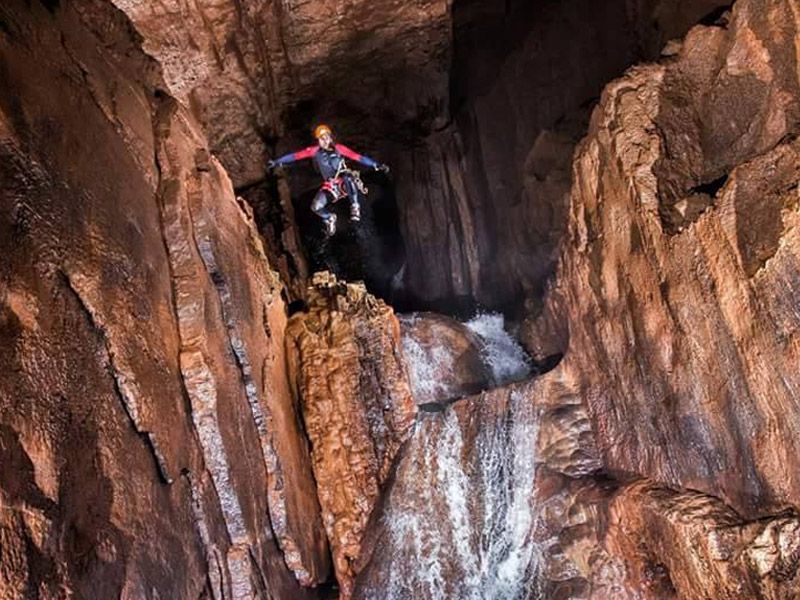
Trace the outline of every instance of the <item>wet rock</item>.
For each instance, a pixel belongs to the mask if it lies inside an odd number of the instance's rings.
[[[463,598],[516,597],[536,580],[538,556],[529,534],[535,520],[533,493],[537,442],[535,409],[521,392],[502,389],[457,402],[442,412],[422,416],[413,436],[401,455],[392,484],[381,507],[381,514],[373,521],[365,543],[362,560],[366,563],[358,579],[356,598],[383,597],[389,599],[459,597]]]
[[[308,293],[308,311],[292,315],[287,328],[287,344],[290,376],[303,411],[305,428],[312,445],[312,462],[322,514],[333,557],[334,566],[342,597],[350,597],[361,550],[362,537],[392,468],[397,453],[410,434],[416,411],[400,349],[400,326],[391,308],[368,293],[362,285],[341,283],[327,272],[315,273]]]
[[[443,403],[450,400],[474,394],[489,386],[492,376],[481,355],[481,339],[463,324],[451,318],[433,313],[419,313],[400,318],[403,354],[408,368],[414,399],[417,404]]]
[[[228,177],[212,155],[196,121],[162,89],[156,64],[143,53],[125,15],[106,3],[87,0],[65,3],[5,2],[0,14],[0,248],[4,257],[0,269],[0,438],[0,594],[3,598],[60,597],[262,598],[318,596],[302,587],[327,581],[330,567],[307,446],[285,375],[283,334],[286,318],[278,280],[269,267],[250,216],[238,206]]]
[[[698,490],[722,499],[747,519],[798,505],[800,482],[795,476],[800,413],[797,409],[797,321],[794,310],[798,285],[797,226],[798,146],[792,135],[800,125],[800,93],[795,52],[785,42],[797,33],[798,21],[793,3],[747,0],[736,3],[727,28],[701,26],[688,33],[679,55],[661,64],[638,67],[608,86],[575,160],[568,240],[561,253],[559,270],[544,311],[569,324],[569,346],[559,369],[582,388],[607,469],[640,475],[673,487]],[[686,213],[677,230],[667,216],[680,200],[700,192],[713,199],[702,212]]]
[[[570,509],[585,478],[584,487],[602,487],[592,478],[601,466],[587,415],[576,390],[549,375],[540,380],[502,387],[457,401],[438,414],[423,414],[413,436],[401,452],[392,482],[366,535],[355,597],[362,598],[384,597],[389,599],[454,597],[471,598],[506,598],[531,597],[547,592],[568,573],[577,571],[559,558],[556,539],[588,553],[599,547],[600,519],[594,518],[581,543],[577,521],[587,520]],[[585,511],[597,516],[602,509],[595,497],[585,492]]]

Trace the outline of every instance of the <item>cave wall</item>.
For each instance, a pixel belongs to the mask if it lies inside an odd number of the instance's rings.
[[[581,381],[607,468],[620,474],[645,476],[669,485],[701,491],[722,499],[742,515],[756,517],[796,508],[799,495],[797,472],[798,406],[796,290],[797,284],[798,113],[797,10],[796,3],[741,0],[723,24],[693,28],[673,56],[657,64],[638,67],[607,87],[574,163],[568,234],[545,313],[531,329],[531,337],[547,338],[549,322],[567,325],[556,337],[569,342],[561,368]]]
[[[310,130],[317,121],[331,122],[340,139],[395,167],[395,180],[377,182],[376,187],[389,186],[398,204],[397,224],[403,237],[372,233],[354,248],[339,247],[344,262],[363,263],[363,269],[322,265],[370,280],[383,295],[404,306],[449,309],[479,304],[493,308],[518,309],[525,298],[538,299],[555,265],[556,248],[564,233],[573,148],[585,131],[590,107],[605,83],[638,60],[655,57],[666,42],[702,18],[716,18],[724,1],[644,0],[609,3],[602,12],[583,0],[523,2],[426,1],[412,6],[394,3],[299,3],[262,0],[242,6],[216,2],[150,4],[119,1],[117,5],[129,15],[147,50],[162,64],[168,89],[191,108],[207,132],[211,146],[246,199],[253,204],[270,253],[294,299],[303,295],[309,263],[318,268],[316,239],[298,231],[298,209],[313,232],[316,223],[306,207],[318,181],[310,168],[294,167],[289,176],[291,192],[279,191],[265,173],[266,158],[310,144]],[[376,267],[393,275],[404,259],[405,267],[394,282],[375,274]],[[372,220],[367,199],[367,222]]]
[[[143,48],[163,66],[165,81],[171,93],[188,105],[206,129],[212,151],[219,157],[237,188],[255,184],[266,176],[266,162],[280,138],[279,153],[311,142],[311,131],[318,120],[331,122],[337,132],[353,143],[375,149],[383,147],[382,136],[393,136],[405,124],[427,129],[447,115],[447,72],[451,50],[449,0],[428,0],[412,3],[376,3],[365,0],[343,3],[337,0],[298,2],[291,0],[258,0],[246,3],[212,1],[149,3],[114,0],[115,4],[128,15],[143,39]]]
[[[180,23],[187,12],[119,3],[134,20],[104,1],[34,4],[13,0],[0,8],[0,596],[318,597],[336,570],[344,596],[383,586],[393,558],[382,516],[395,491],[435,482],[421,481],[413,443],[404,446],[414,417],[391,309],[369,296],[363,288],[322,277],[308,293],[309,309],[291,317],[288,352],[282,284],[268,263],[248,206],[236,194],[215,150],[239,170],[237,156],[252,159],[255,137],[241,136],[244,151],[208,140],[197,117],[212,119],[252,83],[222,61],[196,81],[227,74],[242,84],[204,98],[192,78],[181,88],[181,51],[197,50],[198,62],[246,53],[232,43],[231,14],[191,12],[231,32],[223,45],[208,30]],[[522,218],[542,209],[541,199],[565,197],[566,232],[555,275],[540,315],[525,324],[529,347],[537,357],[566,353],[562,362],[542,379],[501,389],[453,407],[456,422],[468,443],[459,459],[475,474],[483,467],[475,441],[481,435],[508,435],[510,399],[537,410],[538,543],[549,549],[543,567],[545,591],[555,597],[792,597],[797,586],[800,528],[797,517],[797,7],[790,0],[741,0],[730,17],[693,29],[661,62],[634,68],[607,87],[572,163],[584,87],[537,121],[541,110],[510,99],[528,71],[526,30],[509,37],[498,67],[476,75],[475,89],[456,89],[457,120],[430,136],[441,108],[400,112],[421,128],[420,139],[397,140],[399,178],[415,205],[401,212],[409,253],[407,290],[428,303],[457,297],[500,305],[521,291],[535,294],[561,235],[552,227]],[[652,23],[641,15],[667,15],[678,31],[700,5],[627,5],[622,23]],[[661,47],[646,36],[626,35],[620,64]],[[524,193],[509,203],[486,203],[490,189],[513,190],[521,152]],[[519,141],[496,147],[509,113],[519,113]],[[518,14],[471,5],[490,28]],[[237,132],[259,103],[214,124]],[[323,21],[299,22],[296,52]],[[267,129],[280,102],[262,104]],[[398,502],[414,509],[423,497],[412,493]],[[290,107],[286,115],[314,114],[314,107]]]
[[[356,245],[351,240],[335,248],[339,265],[320,260],[318,219],[308,208],[319,183],[317,175],[309,165],[299,165],[276,179],[266,172],[267,159],[314,144],[311,132],[320,121],[331,125],[339,141],[392,166],[397,157],[406,153],[409,142],[443,125],[448,115],[448,73],[452,48],[451,0],[428,0],[412,3],[270,0],[241,3],[212,1],[147,3],[115,0],[115,4],[129,16],[146,49],[162,66],[168,90],[190,108],[208,136],[210,148],[228,172],[237,191],[254,207],[258,226],[266,242],[271,264],[279,271],[292,299],[301,298],[308,281],[309,269],[337,269],[338,275],[368,280],[388,298],[389,281],[402,262],[404,251],[396,228],[393,182],[381,177],[369,182],[373,192],[364,204],[362,227],[374,226]]]
[[[166,92],[159,66],[139,49],[140,39],[124,15],[106,2],[77,1],[66,3],[5,2],[0,9],[0,146],[3,187],[0,193],[0,351],[4,368],[0,391],[0,597],[120,597],[207,598],[314,597],[319,594],[301,587],[327,582],[331,561],[316,496],[307,444],[286,375],[283,336],[286,319],[279,279],[269,268],[250,213],[234,196],[232,185],[193,117]]]
[[[398,196],[408,261],[405,280],[409,293],[423,304],[445,305],[454,298],[465,297],[491,308],[518,308],[523,297],[538,297],[555,266],[557,247],[566,226],[572,155],[576,144],[585,132],[590,108],[605,84],[634,62],[655,57],[667,40],[683,33],[702,17],[725,3],[719,1],[689,2],[609,2],[599,12],[593,2],[577,0],[566,2],[479,2],[464,0],[453,4],[454,56],[451,72],[451,126],[414,145],[402,160]],[[458,171],[458,176],[443,176],[440,171]]]

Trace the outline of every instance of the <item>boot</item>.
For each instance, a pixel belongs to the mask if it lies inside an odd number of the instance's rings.
[[[336,215],[331,215],[324,219],[325,231],[326,235],[329,237],[334,235],[336,231]]]

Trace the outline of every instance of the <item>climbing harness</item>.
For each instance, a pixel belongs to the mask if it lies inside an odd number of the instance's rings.
[[[348,168],[343,157],[338,166],[336,173],[332,178],[325,180],[322,186],[323,190],[330,193],[335,203],[348,195],[344,185],[344,177],[350,177],[358,191],[362,194],[367,195],[369,190],[362,180],[360,172],[356,170]]]

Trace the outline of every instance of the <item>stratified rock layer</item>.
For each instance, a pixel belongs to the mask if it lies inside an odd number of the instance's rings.
[[[567,378],[581,382],[606,466],[613,471],[644,476],[669,485],[703,491],[723,499],[744,516],[756,517],[798,505],[800,486],[797,441],[800,437],[797,295],[800,284],[798,265],[798,146],[793,137],[800,124],[800,94],[797,56],[798,16],[795,2],[744,0],[736,4],[727,26],[697,27],[688,34],[677,56],[658,65],[639,67],[608,86],[575,161],[568,241],[563,248],[557,281],[543,319],[568,324],[569,348],[561,366]]]
[[[285,374],[283,336],[286,318],[277,277],[269,269],[250,215],[234,198],[232,187],[191,116],[162,91],[158,67],[141,52],[126,17],[108,4],[88,0],[59,5],[11,1],[0,8],[0,244],[4,258],[0,270],[0,427],[0,593],[3,598],[132,597],[243,599],[316,596],[300,587],[327,581],[330,565],[307,448]]]
[[[399,449],[411,432],[416,410],[400,350],[400,326],[390,307],[368,294],[363,286],[340,282],[326,272],[315,274],[308,293],[309,311],[293,315],[286,330],[290,373],[303,408],[306,431],[312,445],[312,460],[323,518],[330,542],[337,577],[343,598],[350,597],[364,532]]]

